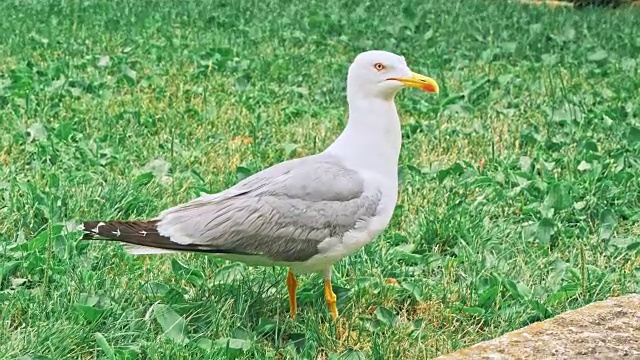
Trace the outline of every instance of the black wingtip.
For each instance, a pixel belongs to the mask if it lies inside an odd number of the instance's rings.
[[[85,221],[80,227],[79,225],[79,229],[84,232],[84,233],[81,239],[84,240],[93,240],[98,238],[99,234],[99,225],[101,224],[105,224],[105,222],[101,221]]]
[[[173,241],[168,237],[159,234],[157,227],[157,220],[134,221],[85,221],[81,227],[82,231],[86,232],[82,235],[82,240],[98,240],[117,241],[133,245],[151,247],[161,249],[176,251],[196,252],[207,253],[227,253],[232,254],[251,255],[248,253],[235,251],[230,249],[225,249],[213,248],[200,244],[181,244]]]

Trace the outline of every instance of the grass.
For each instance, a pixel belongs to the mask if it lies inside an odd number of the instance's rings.
[[[638,10],[573,10],[521,5],[515,2],[470,0],[339,2],[293,4],[283,1],[60,1],[32,0],[0,3],[0,139],[0,359],[116,359],[287,358],[347,359],[431,358],[607,297],[640,291],[640,27]],[[288,158],[310,154],[325,148],[343,128],[346,114],[345,79],[348,64],[358,52],[376,48],[403,54],[413,69],[439,80],[442,93],[436,97],[407,89],[396,99],[403,123],[400,199],[390,227],[370,245],[335,266],[334,279],[342,319],[336,327],[326,312],[319,275],[299,278],[299,318],[289,321],[284,268],[251,268],[201,255],[131,257],[115,244],[80,242],[75,227],[82,219],[151,217],[163,209],[206,192],[219,191],[252,172]]]

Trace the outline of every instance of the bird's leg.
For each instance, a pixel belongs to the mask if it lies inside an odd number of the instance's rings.
[[[325,299],[327,303],[329,311],[333,319],[336,319],[338,315],[336,303],[336,296],[332,289],[331,279],[325,279],[324,282],[324,291]]]
[[[290,318],[294,318],[297,312],[297,307],[296,292],[298,283],[295,277],[295,275],[291,269],[289,270],[286,281],[288,289],[290,309]]]
[[[331,276],[331,268],[327,269],[329,270],[324,271],[323,275],[324,279],[324,293],[325,299],[327,303],[329,311],[331,315],[334,320],[337,318],[338,314],[336,303],[336,296],[332,289]]]

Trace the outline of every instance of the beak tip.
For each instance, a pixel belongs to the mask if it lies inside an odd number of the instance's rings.
[[[428,92],[435,93],[439,93],[439,89],[438,85],[434,84],[425,84],[422,89]]]

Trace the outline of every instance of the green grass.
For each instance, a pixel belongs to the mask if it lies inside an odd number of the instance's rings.
[[[0,340],[0,359],[46,359],[129,358],[150,359],[251,358],[305,358],[334,359],[431,358],[607,297],[640,291],[640,23],[638,10],[557,10],[496,0],[373,1],[368,3],[328,1],[294,5],[282,0],[244,1],[31,1],[0,2]],[[251,268],[201,255],[131,258],[116,244],[79,242],[75,226],[83,219],[150,217],[169,206],[230,186],[240,177],[285,159],[317,152],[332,142],[344,126],[346,113],[345,78],[348,65],[358,52],[376,48],[404,54],[413,70],[435,78],[442,85],[439,97],[407,89],[396,98],[403,124],[400,199],[391,225],[376,241],[335,266],[334,279],[342,319],[336,328],[325,309],[320,276],[300,277],[298,319],[289,321],[284,268]]]

